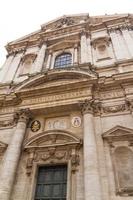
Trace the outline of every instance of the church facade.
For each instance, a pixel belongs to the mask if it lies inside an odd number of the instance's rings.
[[[41,29],[17,40],[9,43],[6,47],[8,54],[5,62],[0,72],[0,200],[131,200],[133,195],[133,15],[129,14],[121,14],[98,16],[91,17],[87,14],[64,16],[42,25]]]

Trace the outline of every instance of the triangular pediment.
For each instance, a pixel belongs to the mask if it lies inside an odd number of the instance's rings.
[[[109,130],[104,133],[103,133],[102,137],[105,139],[110,140],[128,140],[129,138],[133,138],[133,129],[128,128],[120,126],[117,126],[113,127],[113,128]]]
[[[53,146],[57,146],[72,145],[80,144],[81,142],[81,140],[73,135],[72,133],[65,131],[57,130],[53,130],[55,131],[47,131],[39,134],[31,138],[27,141],[25,142],[24,147],[25,149],[30,148],[45,148]]]
[[[49,22],[42,25],[41,27],[42,29],[46,29],[46,31],[53,29],[51,30],[53,30],[61,28],[63,28],[74,25],[79,24],[83,22],[86,22],[88,20],[89,14],[87,13],[83,14],[75,15],[64,15],[61,17],[54,19],[56,20],[49,21]]]

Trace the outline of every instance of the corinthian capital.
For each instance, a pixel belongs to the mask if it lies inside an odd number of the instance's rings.
[[[32,117],[30,109],[26,108],[28,109],[22,109],[16,112],[14,118],[15,122],[23,122],[28,123],[28,122]]]
[[[80,103],[80,107],[83,114],[88,113],[95,113],[93,114],[100,115],[101,113],[101,102],[100,102],[97,100],[90,99],[92,100],[87,99],[81,102]]]
[[[84,114],[87,113],[93,113],[93,105],[94,101],[93,100],[89,100],[87,99],[81,102],[80,103],[81,112]]]

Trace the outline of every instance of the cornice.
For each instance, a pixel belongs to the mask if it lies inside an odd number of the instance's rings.
[[[67,33],[69,36],[77,32],[80,33],[82,29],[85,29],[87,31],[95,31],[103,29],[113,30],[109,28],[118,28],[119,25],[124,26],[128,25],[129,28],[132,24],[132,20],[133,22],[132,16],[128,15],[120,15],[112,15],[112,19],[109,19],[105,16],[99,16],[100,22],[101,23],[96,23],[94,18],[98,19],[98,15],[97,17],[88,17],[84,22],[80,23],[68,23],[67,26],[58,27],[58,25],[56,28],[56,23],[57,25],[58,21],[55,21],[55,28],[50,30],[47,30],[47,27],[35,32],[35,33],[28,35],[27,37],[21,38],[20,39],[10,43],[6,46],[8,53],[24,51],[29,45],[29,47],[34,46],[38,46],[42,40],[42,39],[46,41],[53,38],[62,37],[66,37]],[[59,20],[68,19],[66,15],[65,18],[62,18]]]

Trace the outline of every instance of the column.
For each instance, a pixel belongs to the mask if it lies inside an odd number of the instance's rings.
[[[51,60],[52,54],[52,52],[50,50],[48,57],[47,64],[46,65],[46,69],[50,69]]]
[[[84,131],[84,139],[83,137],[84,144],[83,148],[84,158],[84,199],[87,200],[102,200],[101,194],[100,175],[99,176],[98,162],[97,147],[96,142],[94,125],[93,112],[93,107],[92,102],[86,100],[84,104],[82,104],[83,119]]]
[[[123,28],[122,30],[123,36],[127,45],[129,52],[131,56],[132,59],[133,55],[133,39],[130,34],[127,28]]]
[[[25,134],[27,123],[30,117],[30,113],[28,109],[24,110],[22,110],[17,113],[18,122],[17,123],[16,128],[9,144],[5,154],[1,169],[0,176],[0,199],[3,200],[10,200],[12,190],[14,182],[15,176],[17,169],[18,164],[20,157],[21,152],[21,148]]]
[[[33,73],[36,73],[41,71],[45,57],[46,50],[47,46],[45,42],[41,47],[38,54],[35,64],[33,69]]]
[[[78,63],[78,46],[79,45],[75,44],[74,49],[74,65],[77,65]]]
[[[81,63],[88,63],[89,62],[88,51],[87,40],[86,33],[87,32],[83,31],[81,33]]]

